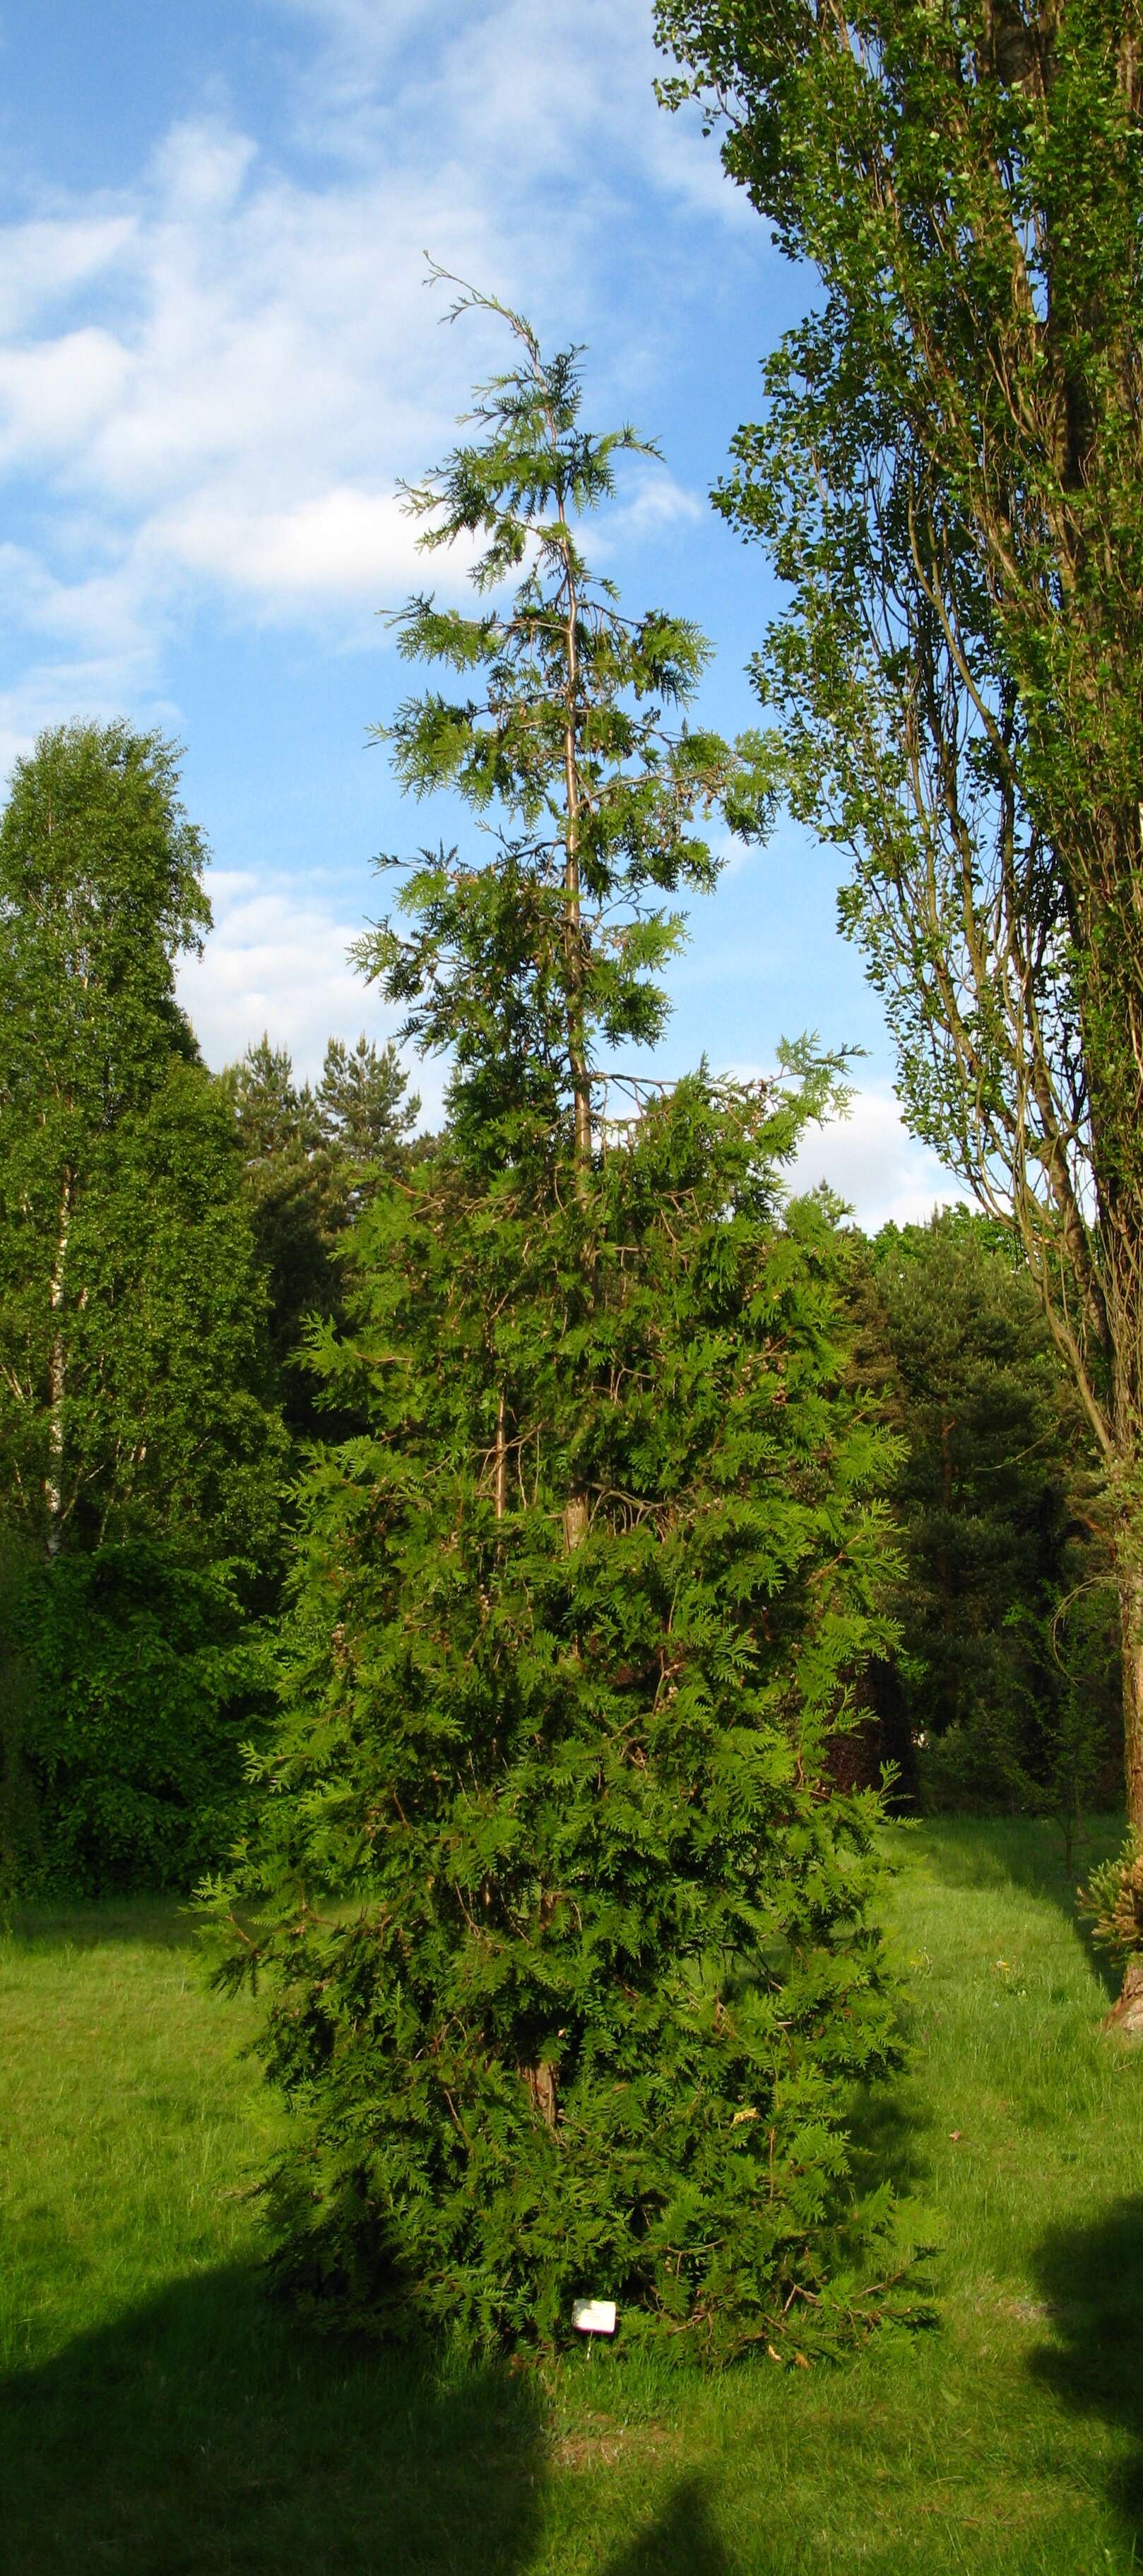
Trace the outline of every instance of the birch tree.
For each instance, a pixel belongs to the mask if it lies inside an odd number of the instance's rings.
[[[25,1882],[59,1891],[182,1882],[223,1848],[243,1797],[240,1745],[265,1702],[268,1679],[254,1610],[267,1608],[277,1561],[283,1441],[267,1386],[267,1309],[231,1111],[175,1001],[174,963],[205,934],[204,842],[181,808],[174,748],[116,725],[72,727],[46,735],[16,770],[0,827],[0,1540],[14,1572],[3,1603],[9,1642],[29,1683],[19,1767],[37,1827],[23,1836]]]
[[[180,1518],[209,1548],[233,1504],[235,1531],[265,1524],[264,1504],[253,1505],[268,1428],[259,1388],[263,1304],[224,1102],[217,1101],[173,989],[176,957],[199,946],[210,916],[201,880],[206,848],[179,801],[176,753],[168,743],[115,726],[78,726],[49,733],[16,769],[0,828],[0,1446],[6,1466],[6,1517],[51,1560],[70,1544],[86,1550],[147,1521],[154,1530]]]

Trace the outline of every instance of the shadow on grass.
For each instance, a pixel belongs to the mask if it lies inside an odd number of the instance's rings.
[[[607,2562],[605,2576],[733,2576],[732,2564],[711,2521],[704,2482],[700,2477],[690,2476],[681,2481],[653,2525]]]
[[[1030,2371],[1072,2413],[1098,2417],[1129,2438],[1133,2448],[1113,2475],[1110,2499],[1123,2516],[1132,2542],[1143,2541],[1143,2198],[1124,2200],[1093,2225],[1055,2229],[1043,2242],[1034,2266],[1035,2278],[1058,2340],[1030,2357]]]
[[[395,2353],[348,2347],[313,2336],[267,2298],[257,2269],[234,2266],[182,2281],[120,2321],[81,2337],[51,2362],[9,2379],[3,2393],[0,2480],[5,2528],[5,2576],[51,2576],[66,2568],[97,2576],[276,2576],[299,2567],[337,2576],[433,2571],[435,2576],[525,2576],[536,2545],[543,2456],[541,2394],[532,2375],[490,2367],[441,2376]]]
[[[121,1943],[178,1950],[198,1944],[202,1919],[185,1895],[166,1896],[147,1895],[95,1900],[66,1900],[13,1908],[10,1929],[13,1937],[20,1946],[87,1949]]]
[[[543,2388],[534,2372],[494,2365],[436,2369],[406,2353],[319,2337],[268,2296],[257,2267],[234,2265],[183,2280],[118,2321],[79,2337],[59,2355],[0,2384],[0,2480],[6,2576],[277,2576],[301,2568],[326,2576],[527,2576],[535,2566],[561,2563],[545,2546],[544,2490],[549,2453]],[[644,2527],[598,2563],[601,2576],[736,2576],[713,2524],[703,2480],[686,2475]],[[565,2490],[560,2509],[578,2532],[592,2502]]]
[[[1094,1980],[1113,2001],[1120,1991],[1121,1973],[1092,1942],[1087,1925],[1077,1911],[1076,1890],[1096,1865],[1121,1849],[1126,1829],[1124,1818],[1090,1817],[1067,1869],[1063,1836],[1059,1826],[1047,1819],[941,1817],[921,1827],[921,1846],[943,1885],[974,1890],[1012,1885],[1033,1897],[1050,1902],[1064,1915],[1082,1948]]]
[[[854,2192],[863,2197],[887,2181],[901,2201],[926,2185],[931,2177],[931,2107],[921,2078],[907,2065],[899,2074],[856,2094],[847,2121]]]

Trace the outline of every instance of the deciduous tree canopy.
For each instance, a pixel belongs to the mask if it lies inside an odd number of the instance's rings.
[[[762,644],[755,677],[785,726],[775,765],[795,810],[855,855],[843,913],[887,1002],[910,1120],[991,1208],[1013,1211],[1054,1332],[1070,1362],[1117,1493],[1129,1806],[1143,1824],[1143,915],[1139,904],[1143,710],[1138,677],[1143,647],[1143,16],[1134,0],[875,0],[854,10],[802,0],[659,0],[658,30],[684,67],[668,99],[697,95],[725,124],[724,159],[791,255],[814,263],[822,289],[810,316],[765,362],[765,418],[740,432],[719,503],[732,523],[764,542],[793,599]]]

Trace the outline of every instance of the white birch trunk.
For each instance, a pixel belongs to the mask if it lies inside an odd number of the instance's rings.
[[[65,1165],[61,1187],[56,1246],[50,1293],[52,1336],[49,1366],[49,1408],[47,1458],[44,1491],[47,1520],[46,1548],[50,1560],[58,1554],[62,1538],[64,1453],[64,1411],[66,1391],[66,1358],[62,1318],[66,1263],[72,1209],[73,1175]]]

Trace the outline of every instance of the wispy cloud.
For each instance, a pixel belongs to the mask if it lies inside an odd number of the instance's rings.
[[[370,0],[275,0],[312,38],[293,96],[293,147],[239,130],[219,113],[192,115],[159,139],[147,166],[120,192],[69,198],[57,185],[27,220],[0,227],[0,469],[21,495],[8,523],[20,552],[11,613],[43,657],[51,638],[70,689],[78,657],[90,657],[136,700],[146,668],[159,687],[173,620],[212,598],[250,617],[318,618],[405,590],[419,572],[410,529],[393,502],[393,486],[449,444],[458,400],[495,347],[491,329],[474,321],[462,354],[422,290],[425,246],[449,266],[581,332],[615,303],[617,233],[655,198],[739,211],[708,147],[698,163],[653,103],[650,26],[620,0],[555,0],[539,14],[523,0],[475,0],[430,22],[421,0],[377,10]],[[654,464],[632,469],[610,542],[637,538],[706,506]],[[442,589],[460,578],[456,567],[433,566]]]

